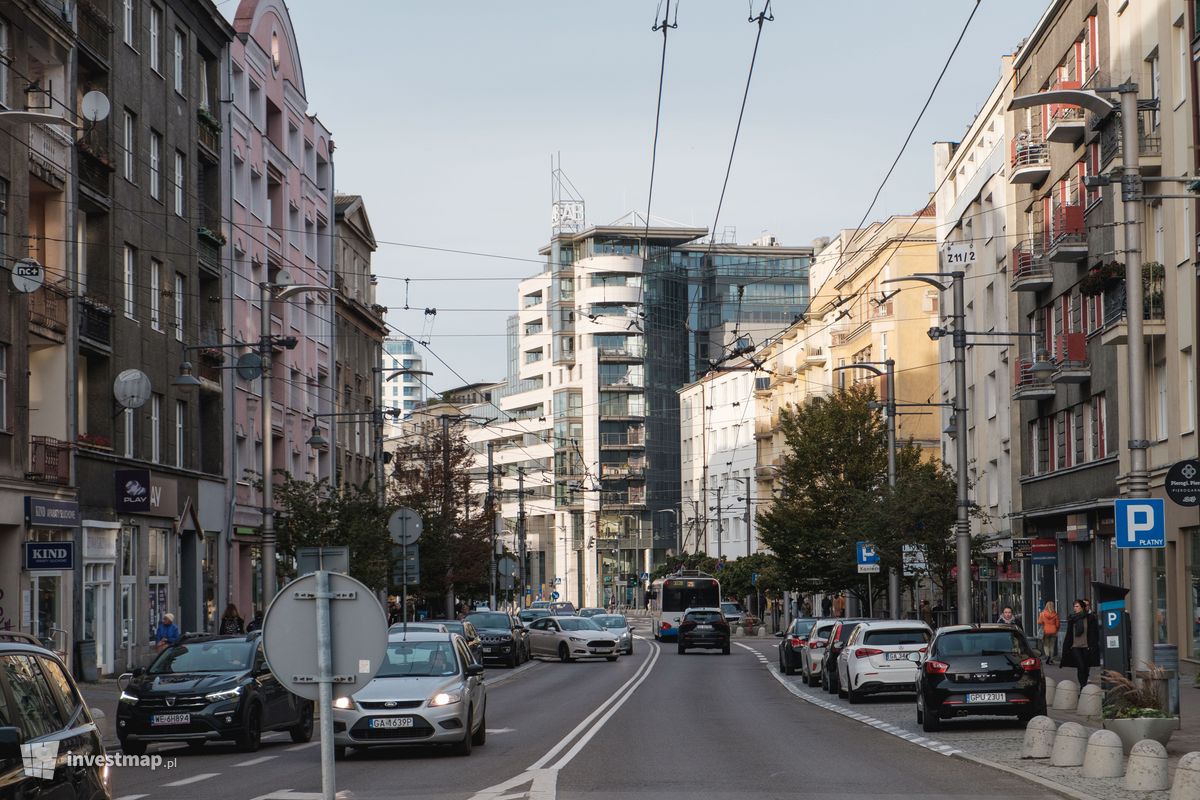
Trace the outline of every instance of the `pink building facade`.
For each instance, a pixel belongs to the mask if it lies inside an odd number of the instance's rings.
[[[233,110],[231,116],[232,225],[228,232],[234,276],[227,340],[248,344],[236,353],[255,351],[261,335],[262,284],[334,287],[334,183],[332,135],[315,116],[309,115],[298,45],[284,0],[241,0],[233,23],[238,35],[232,45]],[[333,298],[329,292],[310,291],[271,301],[271,335],[297,338],[293,350],[275,345],[271,363],[272,427],[269,437],[275,470],[284,470],[301,479],[331,478],[331,454],[306,445],[314,424],[331,440],[330,418],[316,415],[332,412]],[[261,474],[264,443],[261,406],[263,377],[247,380],[235,372],[234,391],[229,393],[233,490],[233,532],[230,555],[230,595],[248,620],[263,605],[259,556],[262,496],[253,486]]]

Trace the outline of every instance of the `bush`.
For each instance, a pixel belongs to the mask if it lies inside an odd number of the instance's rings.
[[[1105,718],[1114,719],[1155,718],[1169,718],[1165,710],[1165,699],[1160,692],[1160,687],[1165,686],[1166,672],[1163,668],[1152,665],[1145,672],[1145,678],[1139,682],[1128,678],[1124,673],[1104,669],[1101,674],[1102,682],[1108,684],[1103,711]]]

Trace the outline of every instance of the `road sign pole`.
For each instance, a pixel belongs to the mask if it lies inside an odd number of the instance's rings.
[[[320,569],[316,574],[316,606],[320,742],[322,781],[322,800],[335,800],[336,789],[335,772],[333,720],[333,698],[332,641],[330,621],[330,572]]]
[[[407,582],[408,544],[403,545],[402,562],[402,623],[407,623]],[[406,522],[401,522],[401,530],[404,531]],[[402,535],[402,540],[407,541],[407,539]]]
[[[872,579],[871,574],[873,573],[867,572],[868,592],[867,598],[868,612],[868,618],[873,617],[873,608],[872,606],[873,602]]]

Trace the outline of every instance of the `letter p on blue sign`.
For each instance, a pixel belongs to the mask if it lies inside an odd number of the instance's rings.
[[[1135,500],[1116,500],[1114,504],[1117,546],[1121,548],[1165,548],[1165,504],[1163,499],[1137,499]]]

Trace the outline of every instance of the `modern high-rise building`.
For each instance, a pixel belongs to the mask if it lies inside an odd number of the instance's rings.
[[[424,371],[424,360],[413,340],[406,338],[389,338],[383,342],[382,364],[384,377],[381,400],[381,406],[386,409],[401,409],[401,418],[408,419],[413,411],[424,403],[426,395],[425,389],[428,378],[419,374],[398,372],[402,370]],[[385,421],[385,437],[391,439],[398,435],[398,424],[389,416]]]

